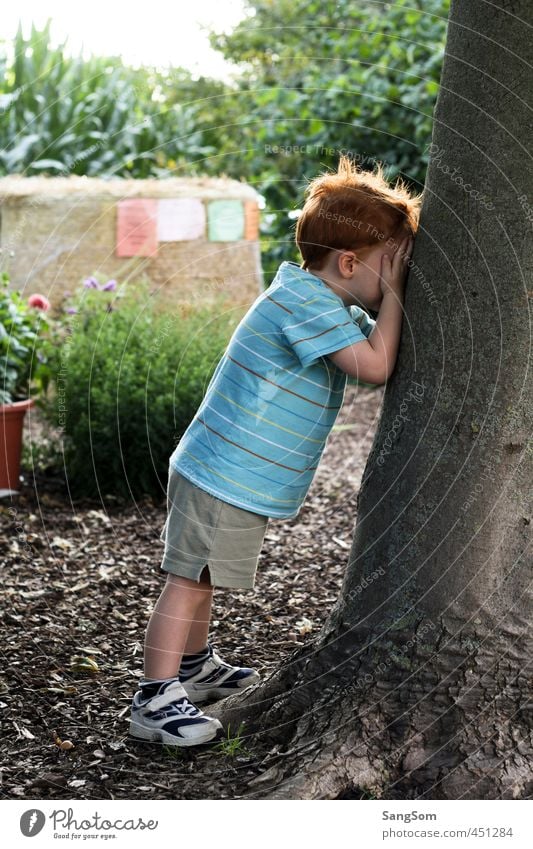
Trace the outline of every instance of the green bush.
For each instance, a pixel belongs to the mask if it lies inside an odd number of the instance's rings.
[[[45,415],[62,431],[66,477],[73,496],[101,496],[136,497],[147,495],[161,497],[166,485],[169,456],[189,423],[202,399],[211,376],[244,310],[219,297],[214,307],[186,307],[171,314],[158,310],[147,290],[138,285],[127,295],[86,289],[76,312],[69,317],[69,326],[57,353],[53,371],[54,390],[44,405]]]

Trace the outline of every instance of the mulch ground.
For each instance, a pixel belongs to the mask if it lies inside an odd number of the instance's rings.
[[[148,499],[121,508],[106,503],[70,502],[65,485],[52,476],[25,471],[25,484],[17,496],[0,500],[0,561],[4,602],[1,620],[0,712],[2,740],[0,795],[6,799],[201,799],[254,798],[247,783],[270,765],[275,754],[263,745],[259,754],[244,737],[238,745],[177,750],[133,741],[128,738],[129,706],[142,670],[143,639],[149,615],[162,587],[160,532],[166,517],[164,498],[158,503]],[[211,640],[225,660],[256,667],[264,676],[275,670],[292,651],[320,629],[338,595],[352,539],[358,488],[377,422],[384,389],[348,386],[345,401],[303,508],[294,520],[270,520],[261,554],[255,588],[248,591],[215,590]],[[35,438],[33,423],[24,438]]]

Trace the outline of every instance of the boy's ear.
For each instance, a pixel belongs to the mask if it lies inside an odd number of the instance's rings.
[[[345,277],[350,277],[354,273],[356,266],[359,261],[355,252],[350,250],[351,251],[344,251],[339,254],[338,265],[340,274]]]

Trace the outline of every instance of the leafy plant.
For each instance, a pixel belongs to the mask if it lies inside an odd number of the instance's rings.
[[[177,746],[172,746],[168,744],[163,744],[162,749],[163,753],[168,757],[177,760],[182,759],[185,753],[184,749]]]
[[[231,726],[229,723],[225,738],[223,739],[213,747],[212,751],[217,754],[223,755],[227,757],[234,757],[237,755],[250,756],[251,753],[244,748],[243,743],[242,736],[245,725],[243,721],[234,736],[231,736]]]
[[[7,404],[28,398],[33,394],[47,388],[50,375],[46,358],[42,353],[46,344],[46,333],[49,328],[49,323],[44,313],[51,306],[43,295],[33,295],[26,299],[17,291],[9,288],[9,275],[4,271],[0,276],[0,404]]]
[[[169,456],[199,406],[210,378],[240,316],[238,309],[219,297],[214,306],[188,307],[171,314],[158,309],[145,280],[131,288],[119,287],[117,291],[85,288],[65,321],[65,332],[55,360],[53,379],[55,391],[47,400],[45,415],[63,433],[65,466],[70,490],[78,496],[112,495],[120,497],[160,496],[165,491]]]
[[[157,95],[168,78],[148,68],[135,69],[124,66],[120,57],[70,57],[65,54],[65,42],[57,47],[50,45],[50,19],[41,32],[32,25],[30,38],[24,38],[20,24],[13,44],[14,60],[10,64],[5,53],[0,59],[0,131],[3,140],[0,155],[0,174],[67,176],[71,174],[98,176],[112,175],[130,177],[167,176],[177,164],[191,158],[201,158],[215,151],[205,147],[190,107]]]
[[[55,476],[63,465],[63,455],[60,443],[55,435],[44,430],[39,433],[38,439],[30,439],[22,443],[21,458],[21,467],[32,471],[32,473],[38,472],[45,475],[49,473]],[[37,399],[37,406],[41,407],[42,403],[40,399]]]

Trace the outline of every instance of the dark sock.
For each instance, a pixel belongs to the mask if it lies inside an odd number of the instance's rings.
[[[210,650],[208,645],[207,647],[199,653],[191,654],[184,654],[182,660],[179,672],[179,677],[183,682],[200,671],[203,665],[210,655]]]
[[[140,680],[139,685],[141,689],[143,699],[151,698],[157,694],[162,684],[167,682],[176,680],[176,676],[172,677],[173,678],[159,679],[144,678]]]

